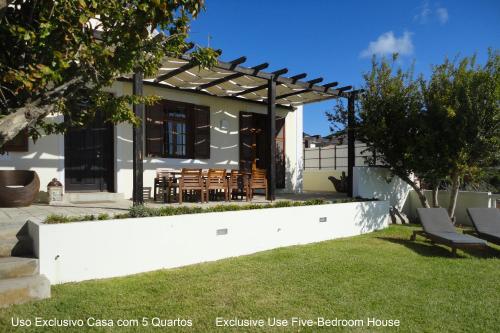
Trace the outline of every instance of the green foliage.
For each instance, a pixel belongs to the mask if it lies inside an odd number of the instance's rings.
[[[246,204],[242,205],[232,204],[223,204],[205,207],[197,206],[166,206],[158,208],[150,207],[143,205],[132,206],[127,213],[110,216],[107,214],[101,214],[97,216],[90,215],[70,217],[62,215],[49,215],[44,222],[50,224],[82,221],[105,220],[113,219],[136,218],[163,216],[170,216],[190,214],[221,212],[260,209],[293,207],[330,204],[337,203],[373,201],[376,199],[367,199],[359,198],[350,198],[340,199],[333,201],[326,201],[322,199],[314,199],[303,201],[277,201],[273,203],[263,204]]]
[[[0,106],[0,118],[28,104],[37,106],[56,105],[52,112],[65,114],[65,122],[61,124],[52,124],[40,118],[30,130],[32,136],[36,138],[41,130],[49,133],[62,132],[69,126],[82,126],[92,120],[97,109],[103,111],[107,120],[117,123],[122,122],[138,123],[129,105],[141,102],[148,104],[154,103],[155,97],[115,96],[105,91],[120,76],[131,73],[140,68],[146,76],[155,75],[165,56],[179,56],[192,46],[187,41],[190,23],[204,8],[204,0],[185,0],[181,1],[161,0],[96,1],[92,0],[33,1],[13,0],[11,6],[0,6]],[[219,53],[211,49],[196,47],[191,53],[194,63],[207,68],[214,64]],[[82,110],[73,106],[84,101],[85,106]]]
[[[500,158],[500,54],[490,50],[488,60],[484,66],[476,65],[475,57],[465,58],[457,63],[446,59],[444,63],[434,67],[431,79],[427,82],[421,81],[424,100],[424,115],[427,141],[430,147],[429,160],[434,161],[437,169],[436,176],[443,179],[447,176],[458,175],[462,180],[465,176],[475,178],[488,167],[498,165]]]
[[[411,173],[435,187],[442,181],[448,179],[455,183],[465,177],[473,178],[479,175],[487,168],[498,165],[500,158],[500,58],[499,52],[490,50],[487,62],[482,66],[477,65],[474,57],[467,57],[458,62],[446,59],[442,65],[434,66],[430,80],[425,80],[422,76],[415,80],[412,67],[407,71],[394,67],[395,61],[373,59],[371,71],[363,75],[365,93],[360,96],[356,117],[357,123],[354,128],[357,138],[367,143],[369,151],[377,154],[377,160],[389,166],[392,172],[410,184],[418,192],[423,205],[427,202],[418,187],[409,177]],[[332,124],[332,128],[338,128],[338,124],[345,125],[347,112],[343,104],[339,103],[332,112],[327,113],[327,117]]]

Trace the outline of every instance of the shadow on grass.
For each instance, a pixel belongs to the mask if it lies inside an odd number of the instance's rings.
[[[478,258],[500,258],[500,250],[489,246],[487,249],[460,249],[456,257],[452,254],[451,249],[443,245],[432,243],[427,240],[423,242],[419,241],[412,241],[408,239],[385,237],[376,237],[379,239],[390,242],[395,244],[402,245],[422,256],[431,257],[460,258],[466,258],[461,253],[466,253],[470,256]]]

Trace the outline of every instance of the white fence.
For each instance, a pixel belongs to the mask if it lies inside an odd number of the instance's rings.
[[[331,146],[308,148],[304,148],[303,158],[304,158],[303,164],[305,170],[312,169],[327,169],[343,171],[347,172],[348,162],[348,145],[329,145]],[[355,144],[355,166],[367,166],[369,165],[366,160],[367,157],[374,157],[371,153],[367,151],[367,147],[366,144]]]

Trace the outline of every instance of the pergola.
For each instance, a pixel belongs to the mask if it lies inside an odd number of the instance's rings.
[[[139,70],[129,77],[125,77],[121,80],[133,81],[133,94],[143,96],[143,84],[218,97],[260,104],[267,106],[267,142],[271,145],[268,153],[270,162],[267,169],[269,187],[268,200],[274,200],[276,187],[275,132],[276,106],[294,110],[295,106],[322,101],[334,98],[346,98],[348,102],[348,166],[350,182],[348,194],[352,196],[352,169],[354,165],[355,152],[354,147],[354,133],[352,129],[354,118],[354,103],[356,96],[363,90],[352,90],[352,86],[337,87],[339,82],[331,82],[324,84],[319,84],[323,81],[322,77],[304,80],[308,74],[304,73],[286,77],[289,69],[285,68],[270,72],[264,71],[270,64],[264,63],[251,67],[246,67],[242,65],[246,61],[246,57],[241,57],[228,62],[218,61],[216,65],[210,68],[201,68],[193,61],[188,53],[178,58],[166,57],[157,75],[151,78],[144,78],[143,73]],[[136,126],[133,130],[133,155],[134,183],[133,198],[134,204],[140,204],[143,200],[143,149],[144,135],[142,126]],[[145,104],[136,104],[133,111],[137,117],[144,120]]]

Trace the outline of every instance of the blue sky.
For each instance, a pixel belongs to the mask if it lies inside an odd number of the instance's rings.
[[[206,10],[192,25],[191,40],[205,47],[211,35],[210,47],[223,49],[222,60],[231,60],[244,55],[249,60],[244,64],[250,66],[265,62],[270,62],[269,71],[285,67],[289,68],[288,76],[304,72],[309,74],[306,80],[322,76],[325,82],[338,81],[341,85],[352,85],[358,88],[362,83],[362,73],[370,69],[370,55],[374,53],[381,55],[397,51],[401,54],[400,62],[403,67],[415,61],[416,73],[429,74],[431,64],[441,63],[445,57],[468,56],[476,52],[481,63],[486,59],[488,47],[500,49],[500,0],[458,1],[391,1],[387,0],[369,1],[343,1],[311,0],[307,1],[221,0],[206,0]],[[304,106],[304,131],[311,134],[328,134],[330,129],[323,113],[333,107],[335,101],[328,101]]]

